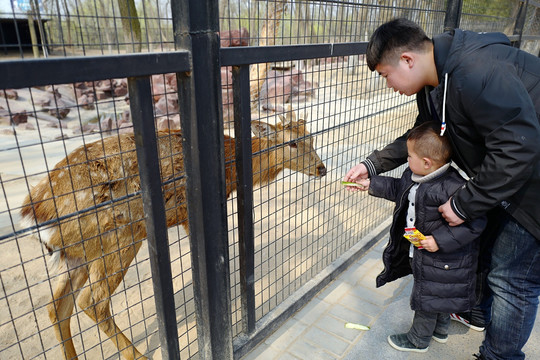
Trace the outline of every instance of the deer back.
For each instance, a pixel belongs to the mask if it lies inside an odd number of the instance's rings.
[[[135,148],[135,139],[133,134],[122,134],[97,141],[78,148],[61,161],[33,188],[23,203],[21,214],[28,225],[39,224],[59,218],[68,217],[42,229],[40,233],[41,240],[50,251],[62,249],[63,255],[73,259],[83,259],[87,262],[127,246],[135,240],[143,239],[146,235],[142,205],[138,164]],[[163,188],[167,209],[167,202],[179,202],[185,199],[185,179],[182,175],[184,170],[181,143],[181,134],[177,132],[158,132],[158,147],[162,181],[170,181]],[[171,222],[173,209],[167,212],[167,223]]]

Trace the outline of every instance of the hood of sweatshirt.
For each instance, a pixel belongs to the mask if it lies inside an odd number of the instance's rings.
[[[510,41],[504,33],[480,33],[455,29],[433,37],[434,51],[434,59],[438,75],[439,85],[431,93],[436,110],[441,119],[441,127],[440,136],[443,136],[446,130],[446,102],[449,77],[455,68],[465,60],[465,58],[475,51],[488,45],[495,44],[510,45]]]

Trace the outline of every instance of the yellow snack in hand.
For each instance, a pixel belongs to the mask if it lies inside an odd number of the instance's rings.
[[[422,248],[420,241],[425,239],[425,236],[418,230],[414,227],[410,227],[412,228],[405,228],[405,232],[403,236],[409,240],[412,244],[418,248]]]

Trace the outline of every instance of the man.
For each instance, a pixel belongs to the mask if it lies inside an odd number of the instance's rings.
[[[441,134],[446,132],[452,142],[453,160],[470,177],[469,182],[438,208],[441,214],[452,227],[495,211],[497,207],[502,207],[501,216],[497,221],[501,225],[493,244],[488,284],[493,294],[492,319],[487,327],[485,339],[477,356],[481,359],[524,359],[522,350],[534,326],[540,290],[540,58],[511,47],[507,37],[499,33],[476,33],[457,29],[437,36],[430,40],[418,25],[406,19],[396,19],[380,26],[371,37],[366,54],[368,67],[386,79],[388,86],[401,94],[410,95],[416,94],[419,113],[415,125],[434,120],[441,123]],[[344,179],[352,182],[393,169],[407,161],[406,134],[381,150],[373,152],[366,160],[349,170]]]

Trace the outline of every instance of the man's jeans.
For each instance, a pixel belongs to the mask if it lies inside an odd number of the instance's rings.
[[[524,359],[525,355],[521,350],[530,336],[536,317],[540,292],[540,241],[537,240],[517,222],[509,216],[495,242],[492,253],[491,271],[488,276],[488,284],[493,294],[492,313],[492,318],[486,330],[485,340],[480,348],[480,353],[488,360],[499,359],[503,360]]]

